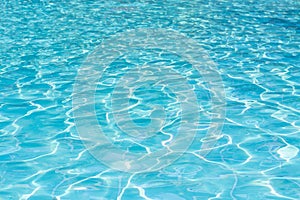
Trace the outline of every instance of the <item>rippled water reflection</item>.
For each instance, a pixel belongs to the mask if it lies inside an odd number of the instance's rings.
[[[294,0],[258,1],[156,1],[87,1],[57,2],[44,0],[29,3],[16,1],[1,2],[0,33],[0,178],[0,198],[7,199],[167,199],[300,199],[299,166],[300,92],[300,3]],[[222,78],[226,97],[226,115],[221,135],[208,154],[203,156],[201,147],[211,121],[212,105],[207,80],[193,70],[192,66],[180,56],[154,49],[150,51],[129,52],[115,60],[98,83],[96,95],[96,110],[97,118],[109,140],[121,149],[144,152],[157,150],[162,148],[159,144],[169,138],[166,134],[158,133],[153,140],[145,140],[142,148],[127,140],[129,135],[120,135],[111,131],[114,125],[113,116],[106,116],[111,106],[105,98],[111,94],[113,85],[118,83],[113,76],[120,78],[123,71],[134,70],[136,65],[145,63],[173,67],[186,77],[196,95],[199,106],[199,122],[196,136],[188,150],[176,161],[158,171],[134,174],[113,170],[93,157],[85,147],[75,127],[74,110],[72,106],[73,88],[78,71],[86,59],[101,43],[117,33],[141,28],[161,28],[175,30],[196,41],[209,55]],[[171,92],[159,84],[155,86],[144,85],[135,91],[136,99],[128,103],[134,106],[130,113],[136,124],[145,125],[155,102],[161,104],[169,117],[165,127],[172,132],[178,127],[177,114],[180,109],[178,102]],[[115,70],[116,65],[123,70]]]

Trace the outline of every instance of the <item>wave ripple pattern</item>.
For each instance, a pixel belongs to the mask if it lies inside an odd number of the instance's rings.
[[[231,0],[160,1],[152,0],[67,1],[37,0],[28,2],[15,0],[7,1],[2,0],[0,6],[0,199],[14,200],[83,199],[111,200],[142,199],[150,200],[247,199],[300,199],[300,91],[300,3],[295,0]]]

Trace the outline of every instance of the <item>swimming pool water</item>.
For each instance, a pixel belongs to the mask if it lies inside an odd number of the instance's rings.
[[[192,199],[300,199],[300,50],[300,3],[295,0],[255,1],[227,0],[205,1],[201,0],[189,1],[122,0],[108,1],[26,1],[1,1],[0,36],[0,199],[110,199],[140,199],[171,200]]]

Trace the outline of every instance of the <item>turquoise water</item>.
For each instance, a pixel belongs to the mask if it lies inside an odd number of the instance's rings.
[[[300,108],[300,4],[297,0],[219,1],[154,1],[65,1],[1,1],[0,36],[0,199],[100,199],[153,199],[157,200],[240,199],[300,199]]]

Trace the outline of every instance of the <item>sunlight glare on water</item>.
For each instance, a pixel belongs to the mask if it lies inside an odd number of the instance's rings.
[[[249,0],[183,1],[171,0],[161,1],[151,0],[67,1],[37,0],[28,2],[15,0],[7,1],[1,0],[0,6],[0,199],[14,200],[81,199],[117,200],[148,199],[158,200],[239,199],[300,199],[300,135],[300,2],[295,0]]]

